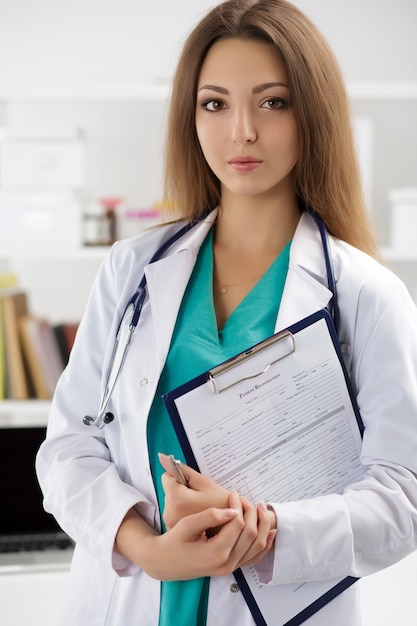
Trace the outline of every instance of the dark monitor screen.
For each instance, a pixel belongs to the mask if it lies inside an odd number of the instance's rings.
[[[42,442],[45,438],[46,427],[10,427],[0,428],[0,534],[7,535],[12,534],[49,533],[59,530],[58,525],[52,515],[45,512],[42,503],[43,497],[35,474],[35,457]]]

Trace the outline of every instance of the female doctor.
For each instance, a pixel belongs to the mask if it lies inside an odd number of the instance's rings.
[[[67,600],[61,623],[70,626],[254,625],[253,618],[231,573],[241,565],[254,563],[263,584],[274,585],[370,574],[407,556],[417,545],[417,311],[401,281],[373,258],[375,247],[363,207],[345,93],[337,65],[321,35],[305,16],[284,0],[230,0],[213,9],[188,36],[173,84],[166,157],[167,196],[175,201],[178,221],[115,244],[95,280],[68,366],[56,389],[46,438],[37,457],[37,470],[47,509],[76,543]],[[250,503],[183,465],[190,489],[177,483],[168,467],[166,453],[184,459],[162,403],[161,395],[242,350],[333,302],[319,228],[311,209],[326,224],[340,313],[338,336],[365,427],[361,457],[367,473],[342,493],[294,502]],[[102,429],[83,423],[84,414],[96,415],[120,319],[144,272],[148,285],[140,316],[121,374],[105,410],[115,418]],[[361,623],[357,583],[306,620],[307,626],[357,626]],[[200,220],[169,246],[155,262],[148,262],[162,244],[192,220]]]

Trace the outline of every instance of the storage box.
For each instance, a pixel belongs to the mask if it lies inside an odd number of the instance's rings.
[[[50,194],[32,193],[28,194],[0,191],[0,246],[5,247],[12,246],[61,248],[66,247],[77,247],[80,243],[80,226],[81,204],[75,195],[67,192]]]
[[[417,250],[417,188],[394,189],[389,194],[389,199],[391,206],[391,230],[390,243],[392,247],[404,250]]]
[[[77,132],[53,131],[48,132],[28,131],[14,131],[2,129],[0,133],[0,188],[27,190],[31,189],[56,190],[70,190],[79,189],[85,185],[85,159],[83,142]]]

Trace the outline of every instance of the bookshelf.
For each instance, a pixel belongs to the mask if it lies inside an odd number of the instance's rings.
[[[28,427],[45,426],[47,421],[46,417],[48,414],[50,406],[50,402],[45,400],[26,400],[22,401],[12,400],[4,400],[0,402],[0,420],[3,427],[11,426],[14,427]]]

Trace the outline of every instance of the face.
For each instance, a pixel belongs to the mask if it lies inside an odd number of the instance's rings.
[[[299,155],[298,130],[294,111],[291,103],[288,76],[284,62],[272,44],[253,40],[227,39],[216,42],[210,49],[202,66],[198,82],[196,110],[196,130],[203,154],[209,166],[221,183],[222,197],[225,193],[248,196],[295,194],[292,172]]]

